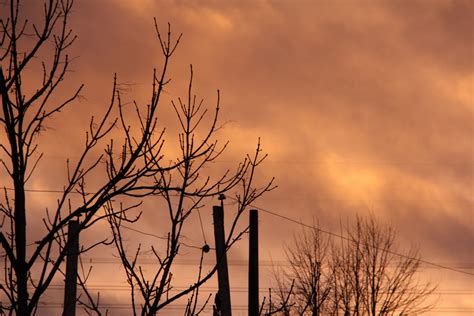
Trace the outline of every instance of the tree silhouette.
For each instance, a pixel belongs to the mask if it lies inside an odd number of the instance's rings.
[[[216,268],[204,273],[200,265],[197,280],[187,289],[173,296],[169,294],[172,278],[171,268],[180,248],[183,227],[190,214],[216,196],[236,192],[239,202],[227,240],[227,249],[234,243],[242,232],[237,230],[237,220],[250,203],[272,188],[271,182],[258,189],[253,186],[255,168],[264,160],[258,143],[255,155],[243,160],[234,171],[227,171],[216,177],[206,176],[205,167],[216,160],[226,148],[226,142],[221,147],[214,137],[218,128],[219,92],[210,125],[203,129],[208,110],[197,100],[192,91],[192,67],[186,102],[180,100],[173,104],[181,129],[178,136],[181,149],[180,157],[171,161],[165,159],[164,140],[164,126],[158,125],[158,106],[161,102],[164,88],[170,81],[167,72],[170,60],[179,43],[181,36],[173,40],[169,25],[167,34],[162,36],[155,21],[158,40],[162,50],[163,62],[161,70],[154,70],[151,85],[151,96],[147,105],[133,103],[135,115],[131,115],[122,99],[121,87],[115,75],[112,85],[110,102],[105,106],[100,117],[92,117],[85,135],[84,146],[80,149],[76,159],[67,161],[67,179],[54,209],[44,206],[44,233],[33,241],[27,226],[32,219],[31,206],[26,194],[28,181],[37,176],[35,171],[43,156],[38,136],[46,131],[45,125],[80,96],[82,85],[61,101],[59,92],[70,67],[70,60],[67,53],[76,38],[68,24],[74,0],[48,0],[44,3],[41,23],[34,23],[22,15],[22,3],[18,0],[10,0],[7,5],[6,17],[0,19],[0,80],[2,141],[0,161],[8,176],[3,185],[4,193],[0,202],[0,210],[3,216],[0,233],[0,243],[4,252],[4,272],[0,285],[0,291],[7,301],[2,308],[18,315],[34,314],[42,297],[55,278],[63,272],[66,254],[67,226],[72,219],[79,221],[78,234],[99,222],[108,221],[113,233],[113,240],[97,240],[94,244],[81,247],[81,254],[103,244],[114,243],[123,264],[133,294],[138,287],[142,300],[137,303],[132,293],[132,302],[135,314],[137,305],[141,304],[140,315],[150,315],[180,297],[190,295],[188,311],[193,314],[198,312],[197,301],[198,287],[211,277]],[[165,210],[169,215],[169,230],[163,233],[168,237],[165,254],[152,249],[160,266],[151,281],[143,275],[137,261],[141,248],[132,254],[127,254],[122,237],[122,222],[132,223],[138,220],[140,213],[132,213],[146,197],[161,197],[167,206]],[[86,289],[87,273],[77,281],[86,291],[86,301],[82,303],[93,312],[101,314],[98,303]],[[43,75],[39,81],[31,73],[32,68]],[[98,149],[103,149],[101,154],[97,155]]]
[[[287,248],[287,257],[290,265],[290,269],[276,272],[277,288],[281,300],[297,315],[340,315],[391,315],[398,314],[402,315],[425,312],[432,307],[427,297],[434,292],[435,286],[427,282],[423,282],[418,278],[421,262],[416,247],[401,255],[397,252],[395,231],[392,227],[383,225],[377,222],[374,217],[365,218],[357,217],[355,224],[346,226],[345,231],[347,238],[339,240],[328,239],[316,228],[303,232],[295,237],[294,243]]]

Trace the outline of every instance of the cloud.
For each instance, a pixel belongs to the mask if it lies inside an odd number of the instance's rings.
[[[149,95],[152,68],[162,65],[152,17],[157,17],[161,30],[166,33],[166,22],[171,22],[173,32],[183,32],[183,37],[169,71],[173,78],[162,106],[164,125],[173,124],[169,100],[185,95],[190,63],[194,64],[196,91],[213,107],[217,88],[221,91],[224,126],[219,135],[232,141],[226,164],[252,149],[258,137],[262,138],[263,147],[270,155],[261,176],[276,176],[279,189],[257,204],[268,209],[310,222],[314,215],[329,229],[337,230],[340,220],[370,210],[396,225],[404,242],[416,241],[431,260],[456,263],[465,260],[472,262],[474,169],[473,38],[473,1],[466,1],[302,1],[297,4],[289,1],[244,1],[229,3],[213,1],[77,1],[73,27],[79,38],[72,50],[75,60],[71,86],[79,82],[86,82],[85,101],[65,113],[64,119],[54,121],[54,137],[72,153],[83,141],[83,129],[90,114],[98,112],[109,100],[113,74],[117,71],[120,82],[131,84],[125,98],[145,104]],[[275,224],[267,227],[260,247],[280,252],[280,241],[290,238],[292,230],[281,230],[287,223],[268,218],[263,213],[261,219]],[[44,151],[53,156],[63,155],[45,142]],[[54,185],[55,179],[38,180],[37,186]],[[152,219],[155,213],[151,212],[146,217]],[[62,140],[61,133],[69,137]]]

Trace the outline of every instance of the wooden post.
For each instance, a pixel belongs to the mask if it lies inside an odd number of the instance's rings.
[[[258,316],[259,312],[259,269],[258,246],[258,211],[254,209],[250,210],[249,217],[249,260],[248,283],[248,316]]]
[[[67,248],[66,275],[65,284],[64,301],[64,305],[63,316],[76,316],[76,296],[77,288],[76,290],[77,276],[78,259],[79,247],[79,222],[76,220],[71,220],[68,224],[68,238],[66,248]]]
[[[216,250],[216,256],[218,279],[218,284],[219,288],[216,300],[219,304],[218,308],[221,316],[231,316],[231,307],[230,292],[228,271],[225,244],[224,219],[223,207],[221,206],[213,206],[214,231]]]

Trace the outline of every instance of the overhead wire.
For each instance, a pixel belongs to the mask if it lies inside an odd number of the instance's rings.
[[[313,226],[292,218],[275,212],[273,212],[253,204],[250,204],[249,206],[268,214],[310,229],[314,229],[330,236],[342,239],[348,241],[352,242],[356,242],[356,241],[348,237],[317,227]],[[471,276],[474,276],[474,273],[455,268],[445,265],[440,264],[430,261],[423,259],[413,257],[392,251],[380,248],[377,249],[396,256],[401,257],[408,259],[416,260],[426,265],[433,266],[442,269]],[[47,193],[64,193],[64,191],[58,190],[29,189],[28,189],[25,189],[26,192]],[[127,227],[126,229],[132,230],[138,233],[161,239],[166,238],[154,234],[145,232]],[[190,248],[201,249],[201,247],[189,245],[183,243],[183,245]],[[232,200],[237,201],[237,199],[232,197],[227,197]],[[3,188],[6,190],[13,190],[13,188]],[[73,193],[80,193],[78,192],[70,192]]]
[[[305,223],[287,216],[276,213],[255,205],[251,203],[249,206],[271,215],[299,225],[311,229],[313,229],[328,235],[352,242],[357,242],[351,238],[317,227]],[[474,276],[474,273],[454,268],[449,266],[443,265],[422,259],[413,257],[382,248],[374,247],[377,249],[396,256],[404,258],[409,259],[415,260],[428,265],[434,266],[441,269],[449,270],[454,272],[463,274],[471,276]],[[231,199],[236,200],[235,198],[229,197]]]
[[[151,233],[142,231],[128,226],[123,225],[119,226],[128,230],[133,231],[140,234],[152,237],[163,240],[168,240],[168,237],[164,237]],[[202,247],[191,245],[181,241],[179,243],[184,246],[188,248],[190,248],[202,250]]]
[[[204,228],[202,219],[200,211],[200,209],[198,206],[197,211],[198,215],[200,224],[200,226],[203,238],[204,244],[207,245],[207,244]]]
[[[141,231],[125,225],[121,225],[121,227],[126,229],[132,231],[145,235],[159,239],[165,240],[169,239],[166,237],[159,236],[157,235],[152,233],[146,232]],[[39,193],[64,193],[64,191],[58,190],[54,190],[48,189],[50,190],[42,189],[27,189],[23,190],[26,192]],[[202,249],[202,247],[186,244],[188,243],[181,242],[179,243],[188,248],[198,249]],[[199,218],[201,222],[201,227],[205,244],[207,244],[205,236],[201,218],[200,213],[199,214]],[[80,192],[72,191],[68,193],[77,194],[83,194]],[[12,191],[15,189],[11,188],[2,188],[5,190]],[[91,194],[86,192],[85,194]]]

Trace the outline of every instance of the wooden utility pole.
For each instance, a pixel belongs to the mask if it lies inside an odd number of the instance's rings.
[[[259,267],[258,244],[258,210],[252,209],[249,214],[249,260],[248,283],[248,316],[258,316],[259,312]]]
[[[68,238],[66,246],[67,250],[66,273],[65,285],[64,300],[64,305],[63,316],[76,316],[76,292],[78,260],[79,246],[79,222],[76,220],[71,220],[68,224]]]
[[[216,303],[219,303],[218,309],[219,315],[226,316],[231,316],[231,307],[230,292],[228,271],[227,262],[225,243],[224,220],[223,206],[214,206],[213,209],[214,231],[215,238],[218,281],[219,290],[216,299]]]

